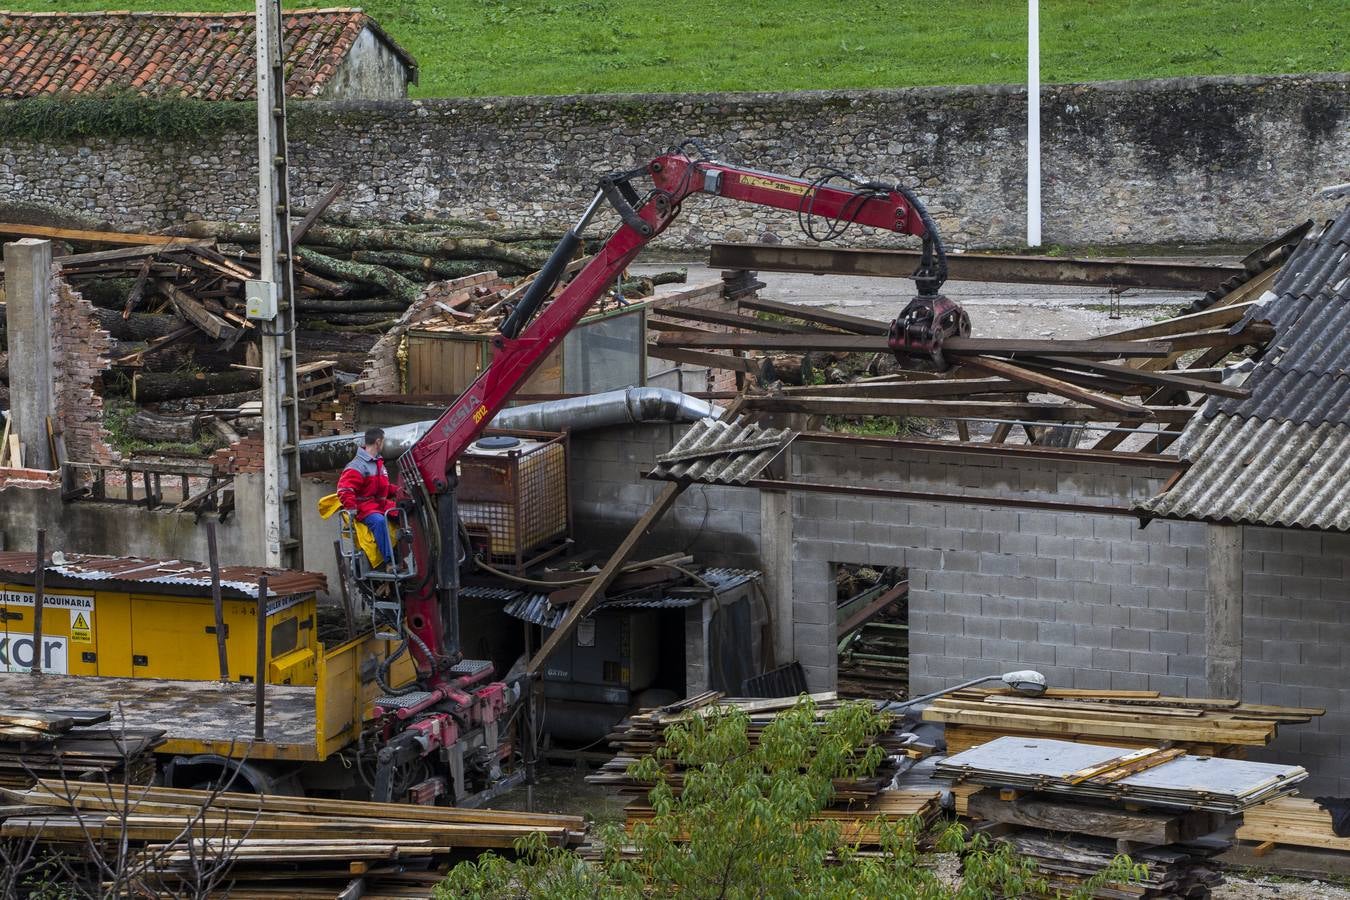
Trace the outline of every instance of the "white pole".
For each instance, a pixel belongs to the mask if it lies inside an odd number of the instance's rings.
[[[1028,50],[1027,156],[1027,246],[1038,248],[1041,244],[1041,222],[1040,103],[1039,24],[1039,0],[1029,0]]]

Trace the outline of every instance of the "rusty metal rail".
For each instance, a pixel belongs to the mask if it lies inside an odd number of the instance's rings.
[[[960,253],[948,255],[949,280],[1121,288],[1131,287],[1194,292],[1214,290],[1230,277],[1246,275],[1243,266],[1188,263],[1181,261],[1142,261],[1127,259],[1063,258],[974,253]],[[919,264],[919,251],[856,249],[761,244],[713,243],[710,252],[709,266],[722,269],[909,278]]]

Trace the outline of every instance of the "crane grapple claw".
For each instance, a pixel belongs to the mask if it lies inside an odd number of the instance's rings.
[[[940,372],[950,368],[943,354],[943,343],[948,338],[969,336],[971,329],[969,316],[962,307],[944,295],[917,295],[891,324],[888,336],[888,345],[902,365],[913,362],[915,358],[930,360]]]

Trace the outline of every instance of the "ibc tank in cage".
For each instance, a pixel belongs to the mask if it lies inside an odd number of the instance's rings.
[[[536,432],[514,432],[488,435],[473,444],[460,459],[459,510],[461,519],[477,542],[486,541],[489,563],[519,572],[561,551],[570,539],[571,515],[568,482],[568,436]]]

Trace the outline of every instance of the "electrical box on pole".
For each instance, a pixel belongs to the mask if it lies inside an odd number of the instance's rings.
[[[302,568],[299,457],[299,415],[297,395],[296,320],[290,221],[281,6],[279,0],[256,0],[259,185],[260,278],[247,284],[247,315],[259,322],[262,376],[264,491],[264,561],[267,566]]]

